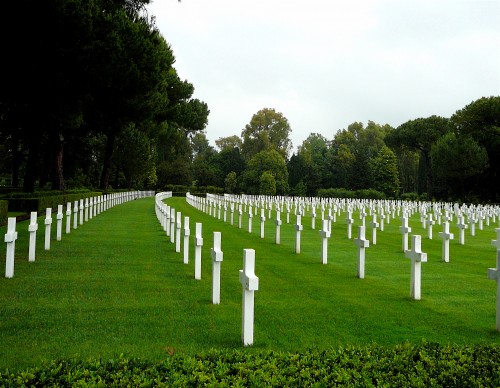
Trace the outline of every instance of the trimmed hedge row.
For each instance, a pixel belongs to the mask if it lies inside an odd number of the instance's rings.
[[[425,342],[419,345],[403,344],[391,348],[372,345],[360,347],[348,346],[344,348],[325,350],[310,350],[294,353],[271,351],[262,351],[255,353],[243,350],[215,350],[195,356],[173,354],[161,362],[152,363],[137,359],[127,359],[122,356],[118,359],[106,361],[95,359],[85,361],[71,360],[52,361],[41,366],[13,373],[6,371],[0,374],[0,386],[12,387],[17,386],[170,386],[188,387],[209,386],[252,386],[256,387],[271,386],[334,386],[339,385],[369,387],[374,386],[415,387],[451,387],[498,386],[500,382],[500,346],[480,345],[469,346],[443,345]]]
[[[354,191],[342,188],[330,188],[328,189],[319,189],[317,193],[318,197],[328,198],[332,198],[371,199],[377,199],[381,200],[386,199],[385,193],[372,189],[363,189]]]
[[[8,214],[8,205],[9,205],[8,201],[2,200],[0,200],[0,225],[2,225],[6,223],[7,222]]]
[[[102,195],[102,192],[93,192],[85,191],[78,193],[66,193],[47,195],[42,194],[36,197],[20,197],[17,195],[11,198],[6,198],[9,204],[9,211],[25,212],[28,213],[32,211],[42,212],[47,208],[55,208],[61,204],[65,206],[67,202],[73,202],[78,200]]]

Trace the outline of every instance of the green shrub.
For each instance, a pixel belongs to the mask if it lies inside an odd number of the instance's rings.
[[[41,212],[47,208],[55,208],[59,205],[66,205],[67,202],[73,202],[78,200],[102,195],[102,192],[91,192],[87,190],[75,190],[76,193],[67,192],[65,193],[58,191],[37,192],[33,194],[20,193],[16,193],[11,196],[11,198],[8,198],[10,211],[25,212],[27,213],[33,211]],[[26,197],[21,196],[26,194]]]
[[[318,197],[329,198],[355,198],[355,192],[351,190],[349,190],[342,188],[331,188],[327,189],[319,189],[317,195]]]
[[[264,350],[254,353],[244,350],[214,350],[194,356],[178,354],[166,355],[163,362],[149,362],[138,359],[128,359],[122,356],[115,360],[90,359],[85,361],[73,360],[60,360],[48,362],[43,365],[13,373],[8,371],[0,374],[0,386],[193,386],[280,386],[383,386],[404,387],[449,386],[460,387],[483,386],[498,386],[500,382],[500,346],[486,345],[465,346],[425,343],[414,345],[406,343],[393,347],[382,347],[374,344],[360,347],[348,346],[335,349],[320,350],[312,349],[294,353]]]
[[[8,216],[8,205],[9,205],[8,201],[0,200],[0,225],[2,225],[6,223]]]
[[[357,190],[355,193],[355,197],[359,199],[376,199],[381,200],[386,198],[386,197],[385,193],[372,189],[360,189],[362,190]]]

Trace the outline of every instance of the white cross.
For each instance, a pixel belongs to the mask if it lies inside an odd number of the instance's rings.
[[[421,263],[427,261],[427,254],[421,251],[421,235],[412,235],[412,249],[405,252],[405,256],[411,260],[411,288],[410,295],[413,299],[417,300],[421,300]]]
[[[252,207],[250,204],[248,214],[248,232],[251,233],[252,231],[252,222],[253,216]]]
[[[170,206],[167,205],[166,208],[165,213],[166,211],[166,235],[169,236],[170,236],[170,230],[171,226],[170,219],[171,215],[170,214]]]
[[[188,216],[184,217],[184,235],[183,248],[184,246],[183,254],[184,264],[188,264],[189,262],[189,247],[190,227],[189,225],[190,219]]]
[[[358,238],[354,238],[354,242],[358,247],[358,272],[357,274],[358,278],[364,279],[365,275],[365,248],[369,247],[369,240],[365,239],[365,226],[359,226],[359,231]]]
[[[438,233],[440,234],[439,235],[442,239],[442,260],[445,262],[449,262],[449,241],[453,239],[454,238],[454,234],[450,233],[449,228],[449,223],[445,222],[441,225],[443,225],[443,231]]]
[[[12,278],[14,275],[14,264],[15,246],[15,242],[18,238],[18,234],[16,231],[16,217],[8,217],[8,223],[7,232],[4,237],[4,241],[6,244],[6,255],[5,278]]]
[[[77,229],[78,225],[78,209],[79,211],[78,205],[78,201],[74,201],[74,205],[73,212],[74,214],[73,229]]]
[[[401,218],[402,224],[400,228],[400,230],[402,234],[402,247],[404,253],[408,250],[408,234],[411,233],[412,229],[408,225],[408,219],[404,213],[403,217]]]
[[[66,216],[66,234],[70,234],[71,228],[71,217],[72,213],[71,208],[71,203],[69,202],[67,203]]]
[[[51,235],[52,213],[52,209],[47,207],[46,211],[45,226],[45,250],[50,250],[50,246],[51,240],[50,242]]]
[[[312,207],[311,218],[311,227],[314,231],[315,228],[316,220],[316,210],[315,206]]]
[[[266,220],[265,216],[265,212],[264,208],[261,208],[260,225],[260,237],[263,238],[264,238],[265,228],[265,220]]]
[[[245,346],[253,344],[254,308],[254,292],[258,290],[259,283],[259,279],[255,274],[255,250],[251,249],[244,249],[243,262],[243,268],[245,269],[239,271],[240,277],[240,282],[242,285],[243,290],[242,295],[242,341]]]
[[[223,260],[223,253],[221,249],[221,232],[214,232],[213,235],[214,242],[211,251],[213,280],[212,295],[213,304],[220,304],[220,279],[221,263]]]
[[[491,241],[492,245],[494,245],[497,249],[498,251],[500,248],[500,228],[496,228],[495,230],[497,234],[497,239]]]
[[[174,208],[170,208],[170,242],[173,243],[175,242],[175,231],[176,215],[176,211]]]
[[[176,246],[175,251],[178,253],[182,252],[181,251],[181,236],[182,220],[182,216],[181,212],[177,212],[176,215],[176,234],[175,238]]]
[[[36,233],[38,229],[37,216],[37,212],[31,212],[30,221],[30,223],[28,227],[28,230],[30,234],[29,249],[29,256],[28,258],[30,262],[31,262],[35,261],[36,249]]]
[[[303,225],[301,225],[301,216],[299,213],[296,217],[296,223],[295,227],[296,231],[296,244],[295,251],[298,255],[300,253],[301,237],[301,232],[303,229]]]
[[[58,212],[56,217],[57,221],[56,228],[56,239],[57,241],[61,241],[62,235],[62,229],[63,211],[63,207],[62,205],[58,205]]]
[[[348,230],[347,228],[347,231],[348,239],[351,239],[352,237],[352,225],[354,221],[352,217],[352,211],[349,209],[347,212],[346,221]]]
[[[468,226],[464,221],[464,218],[462,214],[459,214],[457,220],[458,221],[456,226],[458,227],[459,231],[459,244],[464,246],[465,230]]]
[[[427,220],[425,222],[428,227],[428,239],[432,239],[433,237],[433,226],[435,223],[435,221],[433,219],[432,214],[428,214]]]
[[[196,223],[195,246],[195,279],[200,281],[201,277],[201,271],[202,265],[201,250],[203,245],[202,228],[202,224],[200,223]]]
[[[327,257],[328,243],[328,239],[330,236],[330,231],[328,228],[328,220],[323,220],[322,223],[322,229],[319,233],[322,238],[322,251],[321,249],[322,255],[322,262],[323,264],[327,264]]]
[[[282,224],[282,222],[280,216],[280,210],[277,210],[276,213],[276,218],[275,222],[276,228],[276,233],[275,242],[278,246],[280,243],[280,228]]]
[[[377,233],[377,228],[379,227],[379,223],[377,221],[377,217],[375,213],[373,215],[372,221],[370,224],[370,225],[372,228],[372,244],[375,245],[376,245]]]

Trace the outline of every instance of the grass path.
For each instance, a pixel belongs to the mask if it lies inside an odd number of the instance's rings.
[[[193,246],[188,265],[183,264],[182,253],[177,253],[154,216],[154,199],[145,198],[114,207],[81,226],[60,242],[52,241],[51,251],[43,251],[43,218],[39,219],[37,259],[35,263],[27,263],[28,222],[19,223],[14,279],[0,278],[0,368],[18,368],[61,357],[116,357],[120,354],[156,360],[175,352],[192,354],[212,348],[241,348],[241,286],[238,278],[243,248],[254,248],[256,252],[256,273],[260,280],[260,289],[256,293],[255,344],[249,352],[260,349],[291,350],[375,342],[384,345],[392,345],[405,341],[418,342],[424,339],[444,343],[499,343],[499,337],[495,329],[495,283],[486,279],[486,268],[495,266],[494,250],[489,241],[496,236],[493,227],[467,238],[465,247],[452,242],[450,264],[440,262],[440,241],[435,227],[435,240],[423,240],[423,249],[428,252],[429,262],[423,265],[422,300],[417,302],[409,299],[409,262],[400,251],[399,222],[393,221],[378,236],[378,244],[367,250],[366,280],[356,279],[356,246],[345,237],[345,222],[341,218],[334,226],[329,245],[329,265],[321,265],[318,230],[311,230],[307,216],[304,220],[302,254],[294,255],[295,234],[292,226],[283,222],[280,246],[274,245],[274,225],[266,221],[266,239],[260,239],[258,217],[254,217],[253,234],[247,231],[248,220],[244,217],[242,230],[193,209],[183,198],[173,198],[166,201],[191,219],[191,232],[194,236],[195,222],[203,222],[204,239],[202,281],[194,280]],[[221,305],[211,305],[211,274],[210,251],[213,231],[221,231],[224,260],[222,264]],[[5,252],[2,248],[0,260],[5,263]]]

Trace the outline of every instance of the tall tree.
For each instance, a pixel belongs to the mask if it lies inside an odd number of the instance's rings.
[[[458,135],[467,135],[471,137],[488,152],[489,166],[480,177],[480,186],[482,189],[482,198],[496,202],[500,201],[500,96],[492,96],[490,97],[483,97],[470,103],[462,109],[458,110],[450,119],[451,124]]]
[[[432,147],[438,139],[450,130],[449,119],[437,116],[433,116],[426,118],[421,118],[409,121],[401,125],[387,135],[385,141],[391,146],[398,147],[396,146],[405,145],[413,149],[420,151],[421,159],[420,164],[425,168],[426,188],[428,199],[431,199],[433,194],[433,175],[430,152]]]
[[[287,119],[282,113],[278,112],[271,108],[264,108],[253,115],[251,120],[242,131],[242,136],[243,140],[242,149],[243,154],[246,160],[250,160],[255,155],[262,151],[276,150],[286,161],[291,150],[292,144],[290,139],[291,129]]]
[[[307,195],[311,196],[315,196],[318,189],[324,187],[324,184],[326,172],[326,155],[328,151],[328,140],[323,136],[316,133],[311,133],[298,148],[298,153],[302,158],[304,162],[304,167],[300,173],[302,178],[301,179],[307,188]]]
[[[400,182],[399,179],[399,174],[396,155],[385,144],[379,151],[377,155],[370,161],[374,185],[373,188],[384,193],[389,197],[395,198],[399,191]]]
[[[242,147],[242,140],[239,136],[235,135],[230,136],[226,137],[221,137],[215,141],[216,145],[219,149],[221,151],[228,149],[238,148],[241,149]]]
[[[244,191],[249,194],[259,194],[260,185],[262,174],[265,172],[272,174],[275,180],[277,194],[282,195],[288,193],[288,173],[283,156],[275,150],[271,150],[269,151],[261,151],[249,161],[248,166],[243,175],[243,181],[242,183]]]
[[[437,180],[443,183],[443,190],[449,199],[454,198],[463,200],[476,189],[475,185],[468,185],[468,191],[465,190],[466,182],[470,182],[470,178],[478,175],[482,173],[488,165],[488,155],[484,147],[480,145],[469,135],[458,135],[453,132],[449,132],[437,141],[433,146],[431,150],[431,157],[433,168]]]

